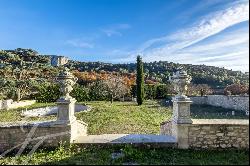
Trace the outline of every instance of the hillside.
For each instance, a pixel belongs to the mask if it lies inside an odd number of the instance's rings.
[[[164,61],[155,62],[144,63],[144,68],[146,83],[165,83],[168,81],[169,77],[177,68],[182,67],[193,77],[192,84],[207,84],[214,88],[223,88],[227,85],[238,83],[249,84],[249,75],[239,71],[234,71],[222,68],[211,66],[202,65],[182,64]],[[25,49],[19,48],[14,50],[4,50],[0,51],[0,74],[1,78],[12,79],[22,79],[19,77],[24,77],[35,80],[47,80],[52,81],[59,71],[59,67],[51,66],[51,57],[48,55],[39,55],[37,51],[30,49]],[[77,61],[69,60],[65,66],[69,67],[72,71],[87,74],[96,79],[96,75],[103,73],[118,73],[122,75],[127,75],[130,79],[134,76],[136,69],[136,63],[122,64],[115,64],[99,62],[81,62]]]

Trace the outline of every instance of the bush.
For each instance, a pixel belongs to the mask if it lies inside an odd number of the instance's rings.
[[[70,95],[75,98],[78,102],[87,101],[91,100],[90,99],[89,93],[89,89],[85,87],[78,84],[76,84],[73,88],[73,89]]]
[[[145,84],[144,86],[145,98],[148,99],[165,99],[173,94],[174,94],[173,88],[171,84]],[[132,86],[131,90],[131,94],[134,98],[136,94],[136,86]]]
[[[172,94],[171,89],[170,90],[171,86],[167,84],[159,84],[161,85],[157,85],[156,90],[156,99],[163,99],[167,98],[169,94]]]
[[[206,84],[190,84],[189,86],[188,84],[187,95],[190,96],[202,96],[212,94],[213,92],[212,88]]]
[[[59,85],[57,84],[52,84],[50,85],[43,85],[38,88],[38,92],[35,96],[35,99],[39,102],[45,103],[46,102],[55,102],[58,98],[59,100],[60,94]]]
[[[248,85],[238,84],[234,84],[227,86],[224,90],[224,94],[227,95],[238,95],[245,94],[249,94],[249,87]]]
[[[91,101],[100,101],[107,100],[107,102],[110,98],[108,91],[108,88],[105,83],[102,82],[104,81],[96,81],[89,85],[89,96]]]
[[[157,86],[153,84],[145,84],[144,88],[145,94],[145,98],[148,99],[155,99],[156,98],[157,90]]]

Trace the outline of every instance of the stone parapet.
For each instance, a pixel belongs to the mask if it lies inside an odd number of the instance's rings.
[[[40,141],[42,141],[40,146],[43,147],[55,147],[59,145],[59,142],[68,142],[68,144],[70,140],[71,126],[52,121],[46,121],[44,122],[38,122],[28,123],[24,122],[14,123],[0,123],[0,151],[1,153],[8,150],[20,149],[23,145],[27,144],[28,145],[24,148],[31,149]]]
[[[245,149],[243,148],[249,149],[249,120],[222,119],[192,119],[193,123],[191,124],[176,124],[172,122],[168,121],[161,124],[161,134],[166,135],[171,135],[177,137],[178,148],[195,148],[193,149],[200,148],[207,148],[211,149],[216,148],[232,148]]]
[[[205,104],[215,106],[217,106],[230,109],[240,110],[245,111],[249,111],[249,96],[234,96],[216,95],[210,95],[206,96],[194,96],[189,98],[193,101],[193,104]]]

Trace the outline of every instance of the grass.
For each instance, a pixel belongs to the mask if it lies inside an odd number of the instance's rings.
[[[36,103],[29,106],[21,107],[16,109],[4,110],[0,110],[0,122],[9,122],[24,121],[22,120],[29,121],[39,121],[55,119],[55,116],[40,117],[39,118],[33,117],[26,118],[21,116],[22,111],[25,111],[27,109],[32,109],[44,107],[49,106],[53,106],[56,104],[54,103]]]
[[[170,109],[161,105],[161,104],[156,101],[146,101],[144,105],[138,106],[133,102],[114,102],[112,105],[110,102],[100,101],[90,101],[92,102],[83,103],[92,107],[92,110],[88,112],[81,112],[75,113],[77,119],[81,120],[88,123],[88,134],[100,134],[107,133],[105,134],[126,133],[138,133],[159,134],[160,123],[165,120],[170,119],[172,114]],[[21,116],[22,110],[35,108],[56,105],[53,103],[47,103],[49,104],[41,103],[37,103],[30,106],[17,109],[1,111],[0,114],[0,122],[7,122],[22,121],[22,120],[31,121],[55,120],[57,116],[53,115],[44,117],[32,117],[26,118]]]
[[[61,146],[55,149],[41,149],[37,151],[31,156],[24,154],[19,157],[14,157],[14,154],[5,157],[0,160],[0,165],[9,164],[47,164],[52,165],[56,164],[99,165],[115,165],[127,163],[135,164],[179,165],[185,164],[192,165],[245,165],[249,164],[249,150],[185,150],[166,148],[138,148],[125,145],[121,146],[103,147],[93,146],[85,148],[82,148],[74,146],[69,148],[67,147]],[[77,119],[81,120],[88,123],[88,134],[132,133],[136,133],[159,134],[160,127],[160,123],[171,118],[172,112],[170,107],[166,107],[159,101],[147,101],[142,106],[138,106],[133,102],[115,102],[111,105],[110,102],[99,101],[91,102],[84,103],[92,107],[92,110],[88,112],[82,112],[76,113]],[[224,116],[232,110],[230,110],[204,105],[191,105],[191,114],[193,118],[233,118],[230,116]],[[20,109],[4,111],[0,111],[0,122],[20,121],[25,119],[21,115],[21,111],[25,109],[29,109],[41,107],[45,107],[47,104],[37,103],[33,105]],[[111,154],[118,151],[125,153],[124,157],[112,160]],[[28,118],[27,121],[36,120],[42,120],[55,119],[55,116],[47,116],[49,117],[37,118]],[[242,118],[243,116],[237,112],[235,117]],[[47,106],[52,106],[56,104],[50,102]]]
[[[159,126],[161,122],[165,121],[170,119],[172,115],[172,107],[164,107],[164,102],[160,101],[149,101],[151,100],[145,102],[142,106],[137,106],[135,102],[115,102],[112,104],[107,101],[93,101],[83,103],[92,107],[92,110],[88,112],[82,112],[76,113],[77,118],[89,124],[88,131],[90,134],[117,133],[139,133],[158,134],[159,130]],[[232,109],[225,109],[225,108],[206,105],[191,105],[191,117],[197,119],[249,119],[243,111],[234,110],[236,115],[232,116]],[[22,110],[30,109],[49,106],[54,106],[56,103],[35,103],[33,105],[16,109],[8,110],[0,110],[0,122],[30,121],[34,121],[55,120],[57,116],[53,115],[44,117],[28,117],[30,118],[22,117],[21,114]]]
[[[94,146],[86,148],[80,148],[76,146],[69,147],[65,147],[61,146],[56,149],[52,150],[41,150],[36,152],[31,156],[24,154],[19,157],[6,157],[0,160],[0,165],[9,164],[14,165],[19,164],[23,164],[36,165],[40,164],[45,165],[66,165],[70,164],[75,165],[119,165],[131,163],[129,165],[133,164],[148,165],[249,165],[249,150],[186,150],[166,148],[148,148],[150,147],[138,148],[133,147],[130,145],[119,146],[105,147],[101,148],[97,146]],[[124,154],[121,158],[113,159],[112,160],[111,156],[113,152],[121,152]]]
[[[101,134],[105,133],[109,134],[114,133],[112,134],[131,133],[139,133],[144,134],[142,133],[153,134],[159,134],[160,123],[166,120],[171,118],[171,114],[172,114],[170,109],[160,105],[157,101],[146,101],[144,105],[138,106],[133,102],[116,102],[112,104],[109,102],[102,102],[98,101],[96,102],[88,102],[85,104],[92,106],[92,110],[89,112],[81,112],[76,115],[77,119],[81,120],[85,122],[89,125],[88,128],[88,134]]]

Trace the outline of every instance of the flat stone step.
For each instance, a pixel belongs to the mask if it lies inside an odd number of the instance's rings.
[[[104,134],[100,135],[96,135],[80,136],[76,138],[73,142],[73,143],[78,144],[122,144],[142,144],[161,145],[175,147],[177,143],[176,138],[172,136],[164,135],[141,134],[140,134]]]

